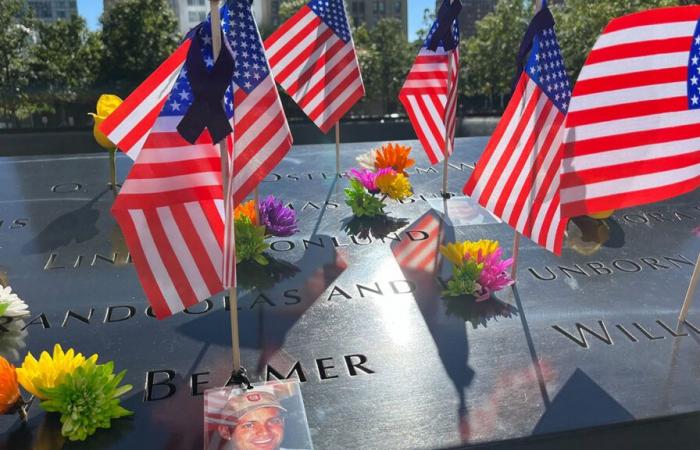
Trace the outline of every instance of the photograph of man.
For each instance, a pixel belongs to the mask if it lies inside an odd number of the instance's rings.
[[[285,398],[295,400],[291,392],[283,393],[278,389],[271,386],[260,386],[248,391],[235,390],[229,392],[224,401],[219,404],[218,419],[208,448],[239,450],[293,450],[283,445],[287,424],[287,416],[291,413],[280,402]],[[300,403],[304,421],[303,404],[299,395],[298,402],[290,402],[292,406]],[[302,434],[308,436],[308,429],[306,424]],[[296,419],[290,423],[297,424]]]

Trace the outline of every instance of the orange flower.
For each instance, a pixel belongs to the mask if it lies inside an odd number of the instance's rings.
[[[392,168],[398,173],[406,175],[405,169],[412,167],[415,163],[415,160],[408,158],[411,148],[412,147],[404,146],[398,144],[386,143],[377,151],[375,164],[375,168],[379,169],[384,168]]]
[[[17,406],[20,400],[20,394],[15,367],[4,358],[0,356],[0,415],[10,412]]]
[[[244,217],[248,218],[252,222],[250,223],[256,224],[256,213],[254,204],[254,200],[250,200],[250,201],[242,203],[235,207],[234,214],[234,220],[239,220]]]

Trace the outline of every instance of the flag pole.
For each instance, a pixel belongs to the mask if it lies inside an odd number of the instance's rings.
[[[443,199],[449,199],[447,188],[449,160],[451,152],[451,141],[449,133],[449,127],[448,122],[451,115],[447,108],[449,104],[451,84],[455,81],[452,78],[452,57],[448,53],[447,76],[447,81],[446,86],[447,90],[446,94],[445,125],[445,149],[443,173],[442,187]],[[456,101],[455,103],[455,109],[456,107]]]
[[[682,323],[686,318],[690,307],[693,303],[695,291],[697,287],[698,282],[700,279],[700,253],[699,253],[691,278],[690,282],[681,310],[678,320],[677,325],[677,330],[679,330]]]
[[[340,164],[339,160],[340,154],[340,138],[339,119],[335,124],[335,137],[336,159],[336,174],[340,174]]]
[[[515,281],[517,280],[517,271],[519,252],[519,248],[521,235],[517,228],[514,232],[514,237],[512,255],[513,262],[511,270],[511,279]],[[544,4],[544,0],[536,0],[535,9],[535,15],[542,9]]]
[[[240,344],[238,325],[238,307],[236,286],[229,287],[229,307],[231,326],[231,334],[233,365],[233,371],[238,372],[241,367]],[[230,202],[228,200],[231,194],[228,189],[229,183],[229,177],[233,175],[228,173],[229,162],[228,161],[228,142],[225,137],[219,144],[221,158],[222,172],[222,181],[224,189],[225,203],[225,222],[229,227],[233,227],[233,220]],[[219,0],[210,0],[211,28],[212,36],[213,56],[216,61],[221,50],[221,34],[219,4]],[[229,232],[229,236],[233,235]]]

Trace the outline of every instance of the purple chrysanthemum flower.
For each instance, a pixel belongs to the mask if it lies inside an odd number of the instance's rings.
[[[374,172],[368,169],[351,169],[350,172],[352,177],[358,181],[371,193],[377,193],[378,189],[376,185],[376,181],[377,173]]]
[[[484,264],[483,269],[480,275],[478,282],[482,287],[484,295],[480,297],[481,301],[487,299],[491,293],[498,291],[510,285],[514,284],[514,280],[512,280],[506,270],[511,267],[513,263],[513,259],[509,258],[505,260],[501,260],[503,251],[500,247],[495,252],[483,258],[480,251],[478,258],[479,262]]]
[[[265,226],[267,234],[278,237],[287,237],[292,235],[298,231],[296,214],[294,210],[284,206],[281,200],[276,199],[270,195],[259,203],[260,224]]]

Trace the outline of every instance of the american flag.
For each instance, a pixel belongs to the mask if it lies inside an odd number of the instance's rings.
[[[102,125],[102,130],[136,162],[115,203],[113,212],[123,231],[143,286],[157,316],[166,317],[235,284],[235,251],[230,226],[226,227],[225,212],[232,204],[224,205],[219,151],[207,132],[192,146],[177,134],[176,128],[192,101],[192,92],[183,66],[192,39],[201,39],[204,61],[213,68],[210,23],[191,33],[181,47],[148,78]],[[235,141],[228,139],[229,152],[235,152],[234,167],[227,168],[232,174],[233,201],[240,202],[283,157],[291,146],[291,136],[247,0],[229,0],[222,9],[222,30],[236,63],[231,86],[226,95],[225,105],[234,129]]]
[[[564,122],[570,97],[570,83],[564,64],[554,28],[548,25],[535,33],[529,57],[519,78],[512,97],[500,121],[464,189],[464,193],[473,197],[483,206],[523,235],[556,254],[560,254],[566,221],[561,215],[559,194],[561,158],[561,144],[563,136]],[[545,6],[543,13],[549,13]]]
[[[452,25],[453,46],[440,42],[435,51],[429,50],[428,46],[439,26],[439,19],[432,26],[427,38],[416,59],[399,94],[399,99],[404,106],[413,127],[431,163],[434,164],[442,160],[452,152],[454,142],[458,88],[459,48],[459,25],[456,19]]]
[[[234,133],[235,137],[235,171],[233,180],[234,200],[236,204],[242,202],[282,159],[291,148],[292,138],[254,19],[247,0],[228,0],[221,9],[223,31],[233,52],[237,70],[233,77],[235,116]],[[171,56],[128,97],[120,107],[102,123],[101,130],[123,151],[135,161],[185,61],[190,41],[189,37]]]
[[[140,280],[154,312],[158,318],[164,318],[195,304],[222,290],[224,285],[234,282],[235,264],[223,264],[236,256],[232,245],[226,253],[225,222],[220,152],[208,132],[203,132],[193,145],[183,139],[177,131],[177,126],[193,102],[193,94],[186,69],[182,68],[154,123],[114,204],[112,211],[123,232]],[[213,66],[211,35],[206,33],[207,25],[191,38],[202,41],[202,57],[208,66]],[[227,116],[232,121],[234,112],[230,85],[223,100]]]
[[[364,96],[365,91],[353,42],[342,0],[312,0],[301,8],[298,12],[284,23],[269,37],[264,41],[271,68],[277,81],[315,124],[325,133],[359,100]]]
[[[700,21],[700,6],[689,6],[650,10],[622,17],[611,21],[595,44],[579,76],[572,98],[567,119],[561,182],[562,213],[570,217],[658,201],[692,191],[700,185]]]

